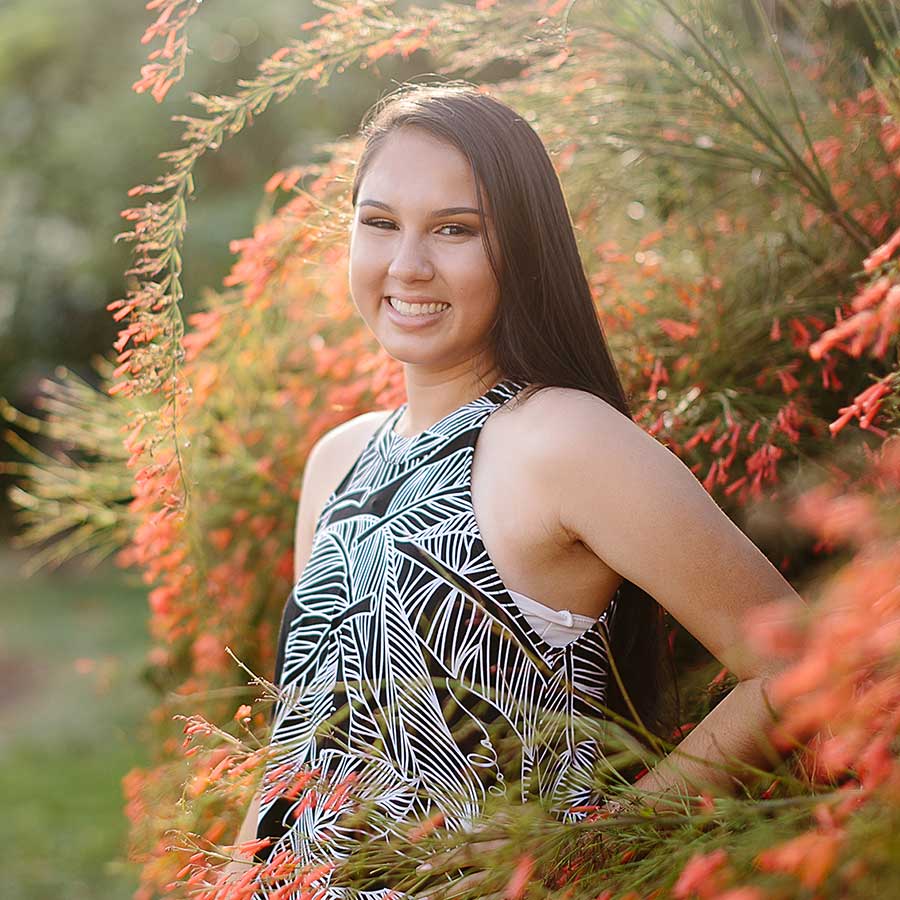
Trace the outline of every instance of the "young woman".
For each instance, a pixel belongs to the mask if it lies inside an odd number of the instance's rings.
[[[284,609],[275,681],[287,692],[274,711],[272,740],[281,751],[274,765],[316,769],[374,802],[386,836],[394,824],[442,812],[447,827],[465,829],[491,795],[539,798],[567,822],[597,798],[590,778],[603,751],[595,737],[575,734],[578,716],[602,716],[604,708],[655,728],[660,706],[661,605],[740,679],[736,688],[637,787],[662,797],[668,789],[730,788],[727,760],[759,764],[769,714],[763,688],[772,671],[742,648],[741,616],[752,605],[797,594],[716,504],[681,461],[633,422],[590,295],[560,184],[541,140],[521,116],[476,88],[446,85],[405,87],[377,105],[364,124],[365,145],[353,183],[349,281],[353,300],[364,321],[388,353],[403,364],[408,401],[396,409],[362,415],[325,434],[311,453],[304,473],[297,524],[295,586]],[[341,825],[340,809],[298,805],[302,798],[254,801],[240,838],[272,837],[264,857],[288,847],[311,863],[350,855],[356,835]],[[510,757],[500,752],[500,732],[518,748]],[[609,649],[628,697],[611,672]],[[383,898],[389,884],[370,893]]]

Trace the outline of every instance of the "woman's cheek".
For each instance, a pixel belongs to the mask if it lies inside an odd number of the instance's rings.
[[[351,248],[349,270],[351,290],[358,301],[363,299],[369,291],[375,289],[377,279],[382,277],[383,264],[372,250],[366,246],[365,241],[361,240]]]

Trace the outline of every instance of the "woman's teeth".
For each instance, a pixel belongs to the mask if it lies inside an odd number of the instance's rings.
[[[449,304],[443,303],[419,303],[411,304],[390,296],[388,300],[391,306],[403,315],[412,316],[418,316],[430,314],[449,308]]]

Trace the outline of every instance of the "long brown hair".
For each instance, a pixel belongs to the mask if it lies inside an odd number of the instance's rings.
[[[400,127],[417,127],[457,147],[468,159],[475,178],[479,211],[484,215],[484,191],[494,217],[498,246],[492,248],[483,229],[486,251],[500,287],[500,303],[489,335],[495,363],[506,378],[526,382],[532,391],[554,386],[582,390],[598,396],[628,418],[634,420],[592,298],[559,179],[541,139],[525,119],[509,107],[471,85],[457,82],[437,85],[407,84],[384,97],[372,107],[360,126],[365,143],[355,171],[351,197],[355,208],[360,183],[377,150],[389,134]],[[653,598],[630,581],[621,582],[609,622],[611,653],[629,698],[646,728],[660,733],[663,695],[662,662],[667,656],[662,610]],[[634,719],[615,678],[610,675],[607,702],[609,709],[629,720]]]

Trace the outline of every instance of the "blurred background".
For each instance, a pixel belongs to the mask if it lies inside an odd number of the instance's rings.
[[[113,357],[111,346],[120,328],[105,305],[123,294],[131,247],[112,238],[125,227],[119,211],[132,204],[127,189],[162,172],[157,153],[173,144],[182,128],[169,117],[194,111],[186,93],[227,91],[299,30],[299,23],[321,13],[302,0],[237,0],[209,4],[190,22],[190,53],[185,79],[162,106],[131,90],[149,51],[140,38],[154,17],[140,3],[117,0],[9,0],[0,6],[0,396],[24,413],[36,414],[40,380],[64,366],[95,386],[99,380],[91,361],[97,354]],[[6,900],[126,898],[137,888],[136,869],[121,862],[126,827],[120,778],[132,767],[149,761],[135,735],[155,696],[141,676],[147,651],[147,588],[109,561],[93,571],[76,562],[24,578],[21,569],[30,554],[9,545],[16,526],[7,491],[14,478],[0,473],[0,796],[5,798],[0,834],[8,859],[0,869],[0,896]],[[195,309],[205,287],[219,285],[233,260],[228,241],[247,235],[270,199],[260,187],[276,169],[312,158],[315,144],[353,132],[365,110],[389,82],[424,70],[422,59],[388,60],[377,75],[354,71],[316,95],[306,90],[275,106],[223,153],[206,156],[194,179],[203,202],[191,207],[185,240],[184,311]],[[13,445],[2,441],[0,459],[19,459]]]
[[[298,473],[305,451],[284,408],[315,407],[298,431],[303,437],[374,401],[368,383],[386,384],[368,348],[334,311],[347,307],[327,243],[313,249],[334,271],[324,287],[293,271],[302,305],[277,286],[256,306],[220,289],[237,257],[228,246],[271,218],[281,197],[262,188],[279,169],[330,159],[319,147],[354,134],[364,111],[390,86],[444,66],[487,83],[509,79],[505,96],[538,124],[563,179],[622,374],[642,405],[636,420],[669,443],[795,585],[834,547],[799,536],[748,487],[764,485],[767,500],[838,455],[828,426],[879,375],[886,393],[896,366],[896,328],[886,318],[884,347],[869,330],[859,350],[813,360],[808,349],[860,285],[860,260],[897,227],[898,133],[873,98],[864,58],[898,81],[898,64],[872,41],[872,9],[898,33],[897,4],[760,0],[681,4],[703,12],[690,20],[717,51],[732,53],[726,28],[739,30],[748,66],[738,76],[773,125],[753,133],[754,115],[732,124],[727,90],[683,33],[656,26],[659,2],[585,3],[576,10],[611,10],[653,49],[673,50],[671,68],[597,41],[572,61],[531,39],[537,11],[564,9],[561,3],[450,3],[433,44],[406,54],[368,47],[378,66],[351,66],[318,91],[306,83],[196,165],[183,248],[183,315],[210,308],[222,330],[207,356],[220,381],[193,421],[197,533],[160,539],[172,557],[185,551],[196,569],[162,566],[160,594],[109,556],[93,567],[76,560],[43,567],[22,545],[22,461],[30,459],[36,518],[55,516],[60,457],[42,471],[26,444],[53,455],[54,444],[36,423],[48,410],[47,379],[104,388],[120,328],[106,305],[124,296],[133,247],[113,237],[128,228],[119,211],[145,202],[126,193],[168,170],[158,153],[178,147],[184,126],[171,117],[199,114],[189,94],[225,95],[324,10],[303,0],[206,2],[189,23],[187,73],[160,105],[132,90],[150,51],[140,38],[159,12],[122,0],[9,0],[0,7],[0,408],[6,429],[0,447],[0,794],[6,801],[0,828],[7,859],[0,869],[0,900],[127,898],[139,888],[139,864],[125,862],[127,831],[148,821],[149,847],[169,823],[166,811],[134,801],[127,823],[122,778],[137,768],[144,773],[131,798],[159,796],[170,806],[186,770],[167,765],[180,751],[171,713],[185,698],[226,723],[247,689],[241,673],[222,670],[221,646],[245,638],[253,660],[271,664],[272,630],[290,575],[290,518]],[[75,392],[56,411],[97,413],[97,435],[108,436],[110,466],[89,440],[72,439],[99,505],[85,513],[100,536],[151,517],[145,509],[126,515],[131,486],[117,429],[121,410],[101,396],[80,402]],[[725,672],[706,662],[689,674],[708,708],[720,696]],[[792,96],[760,25],[759,11],[772,22],[798,92]],[[216,806],[199,801],[189,815],[218,837],[228,832]],[[799,119],[808,122],[827,173],[813,174]],[[148,854],[145,899],[172,874]],[[455,29],[454,8],[482,10],[491,30],[482,43],[477,16]],[[692,849],[659,843],[659,857],[673,880],[672,854]],[[59,511],[77,516],[82,496],[59,496]],[[236,604],[212,624],[206,614],[225,597]],[[293,240],[287,232],[261,240],[262,253]],[[753,870],[757,846],[746,840],[745,869]],[[883,832],[896,840],[897,829],[884,817]],[[885,431],[863,432],[858,447]],[[242,344],[248,322],[261,327]],[[191,373],[202,382],[204,355]],[[508,32],[502,9],[516,12]],[[395,3],[399,19],[411,4]]]

